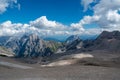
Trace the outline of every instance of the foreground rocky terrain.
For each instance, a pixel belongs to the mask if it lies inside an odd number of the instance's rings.
[[[42,67],[38,64],[34,64],[30,65],[32,64],[21,63],[17,61],[14,59],[10,58],[0,57],[0,61],[8,62],[11,63],[23,66],[24,67],[31,67],[29,68],[22,68],[24,69],[17,67],[12,67],[4,65],[1,65],[0,63],[0,80],[119,80],[120,78],[120,68],[112,67],[93,66],[87,65],[88,66],[83,65],[79,65],[79,64],[69,66],[53,67]]]

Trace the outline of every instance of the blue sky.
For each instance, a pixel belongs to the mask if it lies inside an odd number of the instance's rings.
[[[39,17],[42,16],[47,16],[47,18],[51,20],[55,20],[64,24],[67,24],[68,25],[74,22],[78,22],[81,19],[86,15],[92,15],[92,11],[88,10],[87,12],[83,12],[83,6],[81,6],[80,1],[81,0],[18,0],[18,2],[21,6],[21,9],[19,10],[15,8],[12,9],[10,8],[4,13],[1,15],[0,16],[0,22],[3,22],[7,20],[11,20],[12,22],[16,22],[27,23],[32,20],[34,20]]]
[[[57,36],[64,38],[64,37],[72,35],[89,36],[99,35],[102,31],[106,30],[107,31],[112,31],[116,30],[120,31],[120,0],[0,0],[0,36],[13,36],[16,34],[32,33],[36,33],[41,36],[52,37],[59,37]]]

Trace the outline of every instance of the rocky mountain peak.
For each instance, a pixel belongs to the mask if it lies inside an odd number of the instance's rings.
[[[61,45],[62,47],[62,43],[61,42],[51,41],[47,41],[43,40],[40,36],[39,38],[39,35],[35,34],[24,34],[23,36],[17,37],[11,37],[7,40],[6,41],[3,45],[3,46],[8,48],[14,52],[16,57],[37,57],[50,56],[53,52],[54,54]]]
[[[79,40],[80,39],[78,35],[72,35],[66,39],[66,43],[68,44],[74,42],[72,41]]]
[[[35,41],[39,39],[38,35],[36,34],[31,34],[29,37],[29,38],[31,41]]]
[[[120,32],[118,31],[109,32],[107,31],[103,31],[98,37],[97,39],[119,39],[120,41]]]
[[[104,31],[97,37],[98,38],[93,41],[91,42],[93,43],[88,44],[91,46],[88,46],[92,49],[90,50],[97,50],[95,49],[99,50],[103,50],[114,51],[120,51],[120,45],[119,47],[120,41],[120,32],[119,31],[107,32],[109,31]]]
[[[78,35],[71,35],[73,36],[68,37],[66,41],[65,46],[66,50],[69,50],[74,49],[81,48],[83,44],[82,45],[83,42],[79,37]]]

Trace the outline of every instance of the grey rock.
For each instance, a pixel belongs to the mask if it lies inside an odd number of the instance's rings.
[[[79,37],[78,35],[73,35],[69,37],[68,37],[66,41],[65,42],[65,49],[68,50],[73,50],[78,48],[82,48],[83,44],[83,42]]]

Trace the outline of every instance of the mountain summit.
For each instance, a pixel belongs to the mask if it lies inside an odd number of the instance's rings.
[[[115,51],[120,51],[120,44],[119,46],[120,42],[120,32],[119,31],[107,32],[109,31],[104,31],[91,43],[93,44],[89,47],[93,50],[97,49],[98,50],[102,50]]]
[[[46,41],[40,38],[38,35],[34,34],[26,35],[25,33],[25,35],[18,39],[19,38],[12,38],[12,37],[5,42],[7,43],[4,43],[4,46],[10,49],[15,53],[16,57],[37,57],[42,56],[40,57],[45,56],[49,56],[57,50],[57,47],[58,49],[60,45],[61,47],[61,43],[60,42],[50,41]]]

